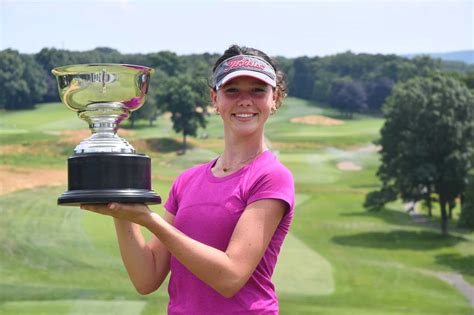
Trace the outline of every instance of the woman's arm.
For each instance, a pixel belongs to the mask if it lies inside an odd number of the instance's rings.
[[[271,199],[255,201],[246,208],[238,222],[225,252],[191,239],[170,225],[165,223],[163,219],[154,213],[153,219],[147,227],[156,234],[174,256],[196,276],[225,297],[229,298],[236,294],[248,280],[262,258],[275,231],[285,211],[285,205],[282,201]]]
[[[248,205],[238,221],[228,246],[225,252],[199,242],[190,238],[178,230],[174,226],[158,215],[148,210],[147,206],[141,205],[113,204],[109,207],[97,205],[90,205],[84,206],[85,209],[126,219],[144,226],[154,234],[168,250],[175,257],[195,275],[225,297],[233,297],[248,280],[260,261],[285,211],[286,203],[275,199],[263,199]]]
[[[130,279],[138,292],[141,294],[148,294],[158,289],[166,277],[169,272],[170,253],[160,240],[153,235],[150,241],[146,242],[140,230],[140,225],[121,219],[114,218],[117,237],[121,255]],[[172,225],[175,217],[167,211],[164,216],[164,220],[170,225]]]

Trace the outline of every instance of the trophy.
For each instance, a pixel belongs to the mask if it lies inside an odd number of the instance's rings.
[[[78,144],[74,150],[74,154],[68,158],[68,191],[64,192],[58,199],[58,205],[78,205],[84,203],[101,203],[118,202],[156,204],[160,203],[161,199],[151,188],[151,161],[148,156],[136,153],[135,149],[125,140],[116,135],[119,124],[129,117],[130,113],[140,108],[144,104],[151,74],[153,69],[141,66],[122,64],[81,64],[55,68],[51,71],[56,77],[60,96],[63,103],[70,109],[76,112],[80,118],[86,121],[91,129],[92,135]]]

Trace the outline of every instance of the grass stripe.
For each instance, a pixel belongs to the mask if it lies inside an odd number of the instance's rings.
[[[287,294],[303,296],[311,296],[328,295],[334,292],[335,286],[331,264],[327,260],[290,233],[288,234],[282,247],[278,263],[273,278],[278,294]]]

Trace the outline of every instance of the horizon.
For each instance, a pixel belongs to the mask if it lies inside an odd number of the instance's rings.
[[[331,53],[332,54],[318,55],[304,55],[289,57],[281,55],[273,55],[273,57],[280,57],[284,58],[291,59],[302,57],[324,57],[331,56],[339,54],[348,53],[352,53],[357,55],[362,54],[375,55],[379,54],[384,55],[395,55],[403,57],[424,56],[422,55],[439,54],[464,53],[470,53],[474,54],[474,49],[470,49],[468,50],[444,51],[422,52],[416,52],[399,54],[395,53],[383,53],[361,52],[356,52],[349,50]],[[169,50],[151,51],[146,53],[140,52],[125,53],[113,47],[102,46],[98,46],[91,49],[83,50],[74,50],[64,49],[56,47],[43,47],[40,51],[32,53],[27,53],[11,48],[5,48],[2,50],[10,49],[18,51],[21,54],[35,54],[39,53],[43,49],[51,49],[62,50],[72,52],[85,52],[92,51],[96,49],[104,48],[116,50],[121,54],[141,54],[145,55],[149,54],[162,52],[166,51],[174,53],[179,56],[183,56],[207,54],[221,54],[217,52],[209,52],[189,53],[179,54],[176,52]]]
[[[223,1],[209,0],[194,2],[187,0],[171,1],[127,0],[71,0],[66,7],[58,0],[0,0],[0,51],[9,48],[27,54],[35,54],[45,47],[75,51],[88,51],[98,47],[113,48],[124,54],[145,54],[162,51],[170,51],[180,55],[215,53],[219,54],[233,43],[261,49],[270,55],[291,58],[303,56],[326,56],[349,51],[355,53],[409,55],[469,51],[474,49],[474,2],[467,0],[436,1],[428,0],[408,1],[404,0],[378,1],[372,0],[331,2],[322,0],[291,2],[287,0],[239,0]]]

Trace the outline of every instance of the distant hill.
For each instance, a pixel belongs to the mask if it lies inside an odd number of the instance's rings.
[[[467,64],[474,64],[474,50],[466,50],[462,51],[457,51],[441,53],[421,53],[409,54],[403,55],[408,58],[414,58],[412,57],[423,55],[427,55],[433,58],[438,58],[442,60],[449,61],[458,61],[463,62]]]

